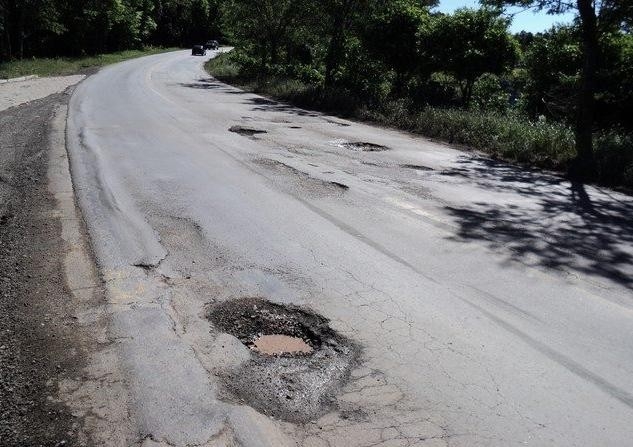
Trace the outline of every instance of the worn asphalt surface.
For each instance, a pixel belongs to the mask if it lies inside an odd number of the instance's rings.
[[[406,134],[305,111],[243,92],[209,78],[201,66],[206,59],[179,52],[141,58],[106,68],[79,84],[70,102],[67,135],[73,181],[106,289],[112,340],[116,340],[130,394],[129,413],[141,445],[344,446],[628,446],[633,436],[633,202],[629,196],[568,182],[548,174],[532,172]],[[230,392],[219,378],[236,369],[247,375],[250,354],[238,340],[215,328],[206,317],[215,304],[242,297],[261,297],[276,303],[302,306],[330,320],[330,327],[362,349],[359,361],[337,385],[334,405],[307,423],[295,423],[268,416],[265,406],[249,407],[248,399]],[[251,386],[273,386],[274,378]]]

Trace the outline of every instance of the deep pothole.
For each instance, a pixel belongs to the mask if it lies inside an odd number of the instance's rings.
[[[389,150],[390,148],[386,146],[368,142],[363,142],[359,141],[355,142],[351,142],[344,140],[335,140],[333,143],[337,146],[347,149],[356,151],[367,152],[376,152]]]
[[[400,166],[407,169],[410,169],[420,171],[434,171],[434,169],[423,165],[408,164],[404,164]]]
[[[359,349],[353,342],[332,329],[327,319],[307,309],[292,305],[282,305],[260,298],[241,298],[216,304],[209,309],[208,318],[217,330],[229,333],[242,342],[251,352],[250,360],[222,374],[223,381],[230,393],[262,412],[280,419],[295,422],[304,422],[315,419],[331,410],[335,404],[335,397],[339,389],[346,381],[353,366],[358,362]]]
[[[254,135],[267,133],[267,131],[259,129],[251,128],[237,125],[235,126],[231,126],[228,131],[232,132],[237,133],[244,136],[254,136]]]

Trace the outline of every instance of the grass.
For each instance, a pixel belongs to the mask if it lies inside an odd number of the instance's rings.
[[[457,144],[481,151],[501,159],[526,165],[565,172],[576,154],[574,133],[571,128],[563,124],[543,121],[533,122],[520,115],[434,107],[429,107],[413,112],[401,102],[395,101],[367,105],[347,91],[339,89],[325,89],[293,79],[274,77],[255,79],[241,74],[239,65],[232,57],[232,53],[225,53],[209,61],[205,67],[210,74],[221,80],[249,91],[265,95],[303,107],[372,122],[416,133],[453,144]],[[633,136],[612,132],[606,132],[595,136],[596,180],[602,184],[633,189]]]
[[[138,50],[129,50],[118,52],[78,58],[35,58],[18,60],[0,63],[0,78],[2,79],[18,77],[28,75],[50,76],[61,75],[67,75],[77,73],[88,68],[97,67],[112,64],[134,58],[176,50],[176,48],[161,48],[150,47]]]

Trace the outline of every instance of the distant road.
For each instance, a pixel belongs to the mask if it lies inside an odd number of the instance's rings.
[[[71,101],[68,129],[73,178],[107,290],[113,333],[128,375],[131,415],[148,445],[204,445],[401,446],[628,446],[633,440],[633,202],[629,196],[576,185],[543,173],[527,171],[410,135],[302,110],[243,92],[213,80],[201,69],[204,60],[183,51],[141,58],[105,68],[79,85]],[[220,351],[205,315],[209,302],[255,296],[308,307],[330,319],[332,327],[363,346],[362,360],[336,398],[340,410],[304,426],[281,422],[226,396],[216,368],[235,352]]]

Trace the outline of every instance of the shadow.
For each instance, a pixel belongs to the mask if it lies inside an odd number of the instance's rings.
[[[215,90],[222,93],[233,94],[244,94],[248,93],[243,91],[219,82],[212,78],[203,78],[191,83],[179,83],[180,86],[194,89],[211,90]]]
[[[550,268],[562,269],[609,279],[629,289],[633,289],[633,197],[586,186],[580,183],[568,181],[555,175],[518,167],[482,157],[462,156],[459,161],[460,167],[440,172],[440,176],[447,176],[452,181],[456,178],[475,184],[483,190],[515,195],[525,198],[504,204],[490,203],[480,201],[463,208],[449,206],[445,209],[454,217],[459,225],[458,235],[452,238],[462,241],[475,240],[481,241],[491,248],[504,250],[511,259]]]
[[[317,112],[308,111],[300,108],[268,99],[259,97],[254,97],[252,98],[247,98],[245,104],[254,105],[251,111],[259,111],[280,112],[300,116],[318,117],[322,115]]]

